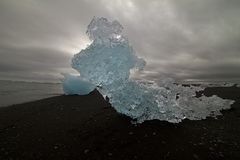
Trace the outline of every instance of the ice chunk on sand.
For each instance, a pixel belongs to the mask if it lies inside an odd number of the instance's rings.
[[[74,56],[72,60],[72,67],[81,73],[81,78],[77,77],[66,77],[64,85],[67,86],[65,93],[68,94],[81,94],[88,93],[95,88],[93,86],[99,86],[98,89],[102,94],[109,97],[109,101],[116,110],[118,112],[128,116],[140,123],[147,120],[158,119],[175,123],[180,122],[184,119],[198,120],[206,118],[208,116],[216,116],[222,114],[219,112],[223,109],[228,109],[233,102],[234,101],[222,99],[216,96],[209,97],[203,96],[196,98],[196,92],[204,89],[205,88],[191,86],[185,87],[176,84],[173,80],[168,78],[157,82],[149,82],[143,79],[139,81],[130,78],[130,70],[133,71],[143,70],[146,63],[145,61],[137,56],[126,38],[122,33],[123,28],[118,21],[109,21],[105,18],[94,18],[88,26],[87,33],[89,37],[93,41],[91,45]]]

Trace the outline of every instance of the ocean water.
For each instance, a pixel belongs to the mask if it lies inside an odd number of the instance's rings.
[[[63,94],[62,88],[62,84],[58,83],[46,83],[30,82],[10,81],[0,80],[0,107],[9,106],[9,105],[18,104],[22,103],[41,99],[55,96]]]

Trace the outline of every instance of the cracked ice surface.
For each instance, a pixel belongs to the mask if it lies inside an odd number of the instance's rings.
[[[205,88],[191,86],[189,87],[185,87],[175,84],[173,80],[167,78],[158,82],[150,82],[146,80],[135,80],[130,78],[130,70],[136,71],[143,70],[146,63],[143,59],[137,57],[133,49],[130,45],[127,39],[122,33],[123,27],[118,21],[109,21],[105,18],[94,18],[88,26],[87,33],[92,42],[91,45],[74,56],[72,60],[72,67],[80,73],[80,81],[79,85],[88,85],[83,87],[78,87],[79,89],[83,88],[90,92],[94,88],[91,86],[98,86],[97,89],[105,96],[109,97],[109,101],[116,110],[118,112],[128,116],[135,120],[138,123],[148,120],[157,119],[175,123],[181,122],[184,119],[197,120],[204,119],[208,116],[214,116],[221,115],[220,111],[224,109],[228,109],[234,101],[222,99],[216,96],[207,97],[203,95],[196,99],[196,92],[204,89]],[[69,92],[68,88],[73,88],[72,86],[77,83],[71,84],[71,79],[67,75],[64,82],[65,93],[71,94],[71,89]]]

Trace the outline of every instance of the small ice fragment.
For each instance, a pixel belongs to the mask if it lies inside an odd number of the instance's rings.
[[[73,95],[75,94],[80,95],[84,95],[88,94],[96,88],[96,86],[89,82],[80,78],[80,76],[66,75],[65,74],[65,78],[63,82],[63,89],[65,94],[69,95]]]

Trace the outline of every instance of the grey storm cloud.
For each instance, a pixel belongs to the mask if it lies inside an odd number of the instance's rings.
[[[58,80],[64,72],[75,73],[70,66],[72,56],[87,45],[89,41],[85,34],[86,28],[93,16],[104,17],[117,20],[125,27],[124,31],[138,55],[146,59],[147,63],[146,69],[140,76],[152,79],[158,79],[162,77],[167,76],[182,80],[240,80],[240,22],[239,18],[240,12],[240,0],[234,0],[152,0],[67,0],[0,0],[0,75],[1,79],[21,79],[44,80]]]

